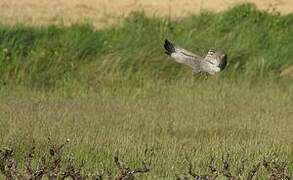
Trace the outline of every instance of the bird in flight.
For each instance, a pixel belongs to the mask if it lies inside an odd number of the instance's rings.
[[[191,67],[192,69],[192,73],[194,74],[203,73],[207,73],[211,75],[213,75],[216,73],[221,71],[226,67],[227,63],[227,55],[221,50],[210,49],[207,54],[204,58],[200,56],[194,54],[182,48],[178,47],[174,45],[169,41],[165,40],[164,48],[166,49],[165,53],[175,59],[175,61],[181,64],[185,64]]]

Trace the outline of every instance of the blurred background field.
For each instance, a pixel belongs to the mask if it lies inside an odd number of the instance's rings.
[[[264,157],[277,158],[286,161],[291,172],[293,168],[293,109],[292,56],[293,42],[293,16],[290,9],[290,1],[272,1],[270,6],[268,1],[255,1],[259,8],[252,4],[236,5],[223,1],[216,1],[223,6],[208,5],[208,1],[196,2],[191,6],[188,0],[181,5],[177,0],[167,1],[160,6],[151,1],[135,1],[133,7],[125,8],[130,1],[108,2],[85,2],[45,1],[41,3],[34,1],[13,2],[3,1],[1,7],[14,7],[4,9],[0,27],[0,142],[3,147],[10,141],[17,151],[16,158],[20,161],[33,140],[40,151],[48,149],[47,137],[58,143],[62,143],[67,137],[71,139],[67,152],[72,152],[80,160],[87,160],[87,168],[92,169],[107,168],[116,171],[112,156],[117,150],[131,166],[137,166],[145,157],[145,149],[152,149],[152,170],[140,178],[153,179],[170,179],[187,171],[185,156],[190,157],[196,171],[206,173],[210,157],[216,157],[218,165],[223,154],[230,152],[233,164],[237,166],[245,158],[248,167]],[[164,55],[163,43],[166,38],[200,55],[204,55],[210,47],[219,47],[227,51],[229,63],[226,70],[215,76],[192,76],[190,68],[177,64]],[[90,10],[76,10],[77,7],[102,8],[105,3],[103,15],[109,15],[111,27],[108,21],[100,21],[100,11]],[[127,13],[133,10],[146,10],[137,12]],[[260,172],[260,177],[265,178],[264,174]],[[195,15],[189,15],[194,9]]]
[[[153,0],[75,0],[63,0],[0,0],[0,12],[1,22],[12,24],[18,23],[22,23],[36,25],[45,24],[63,24],[68,25],[79,22],[89,21],[97,28],[102,28],[120,22],[121,17],[126,17],[131,11],[143,11],[150,16],[169,17],[173,19],[179,19],[208,10],[208,11],[217,12],[225,10],[241,3],[254,3],[259,8],[270,12],[277,11],[283,14],[287,14],[293,11],[293,1],[289,0],[163,0],[159,1]]]

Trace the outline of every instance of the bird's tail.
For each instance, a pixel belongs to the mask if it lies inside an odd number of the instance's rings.
[[[164,47],[166,51],[164,52],[168,55],[171,56],[171,54],[175,52],[175,48],[173,44],[169,41],[166,39],[165,42]]]

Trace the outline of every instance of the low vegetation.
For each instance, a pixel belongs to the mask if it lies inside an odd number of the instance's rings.
[[[52,144],[49,149],[49,155],[43,154],[37,164],[33,166],[33,161],[35,158],[35,146],[32,146],[27,153],[24,160],[24,170],[20,169],[17,162],[14,157],[14,150],[10,148],[5,148],[0,151],[0,170],[1,172],[7,180],[16,179],[24,180],[29,179],[37,180],[46,177],[51,180],[69,178],[78,180],[87,179],[100,180],[105,179],[126,180],[130,180],[134,179],[134,175],[138,173],[146,173],[150,171],[150,166],[144,162],[142,167],[133,169],[129,168],[124,162],[120,160],[117,153],[114,157],[114,161],[118,168],[119,172],[115,178],[112,174],[114,170],[106,172],[104,170],[100,170],[93,173],[86,172],[82,164],[81,166],[76,164],[72,155],[67,157],[65,161],[63,159],[63,150],[65,143],[59,146]],[[218,170],[212,157],[209,167],[211,174],[200,175],[193,172],[192,162],[187,158],[188,166],[188,174],[181,176],[176,175],[178,180],[199,179],[215,180],[221,177],[221,176],[231,180],[240,180],[242,179],[251,180],[256,177],[262,166],[266,170],[268,180],[289,180],[293,177],[288,171],[286,162],[282,162],[279,160],[272,160],[264,159],[258,162],[244,175],[245,171],[245,160],[242,160],[239,167],[235,173],[231,172],[230,165],[231,167],[229,153],[227,156],[222,158],[223,166],[222,170]],[[68,143],[69,139],[65,142]]]
[[[70,178],[78,180],[87,179],[94,179],[98,180],[103,179],[105,173],[86,174],[81,166],[77,166],[74,162],[74,157],[69,156],[64,164],[62,161],[62,153],[65,143],[59,146],[51,145],[49,149],[49,158],[44,154],[37,163],[36,167],[32,164],[34,159],[35,153],[35,146],[32,146],[28,152],[25,158],[24,167],[25,170],[20,170],[17,162],[14,158],[14,152],[11,148],[6,148],[1,151],[0,169],[4,176],[9,180],[14,179],[18,179],[22,180],[31,179],[37,180],[46,177],[52,180],[59,179],[63,179]],[[134,179],[134,174],[139,173],[145,173],[149,171],[149,168],[144,164],[143,168],[139,168],[132,170],[124,163],[119,159],[118,154],[114,158],[115,163],[119,169],[120,172],[115,179],[118,180],[129,180]],[[113,179],[111,172],[108,172],[109,179]]]

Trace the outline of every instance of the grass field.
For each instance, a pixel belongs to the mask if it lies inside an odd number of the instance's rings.
[[[178,175],[188,174],[187,156],[194,165],[194,170],[199,173],[206,173],[211,156],[215,158],[217,167],[221,166],[222,157],[229,152],[233,173],[244,159],[247,173],[251,166],[266,157],[288,162],[288,171],[293,172],[293,122],[293,87],[292,78],[279,76],[283,70],[292,65],[293,15],[270,14],[257,10],[253,5],[245,4],[218,14],[206,13],[188,17],[180,21],[170,21],[160,18],[148,18],[142,13],[134,13],[118,26],[97,30],[89,24],[79,24],[68,27],[58,26],[27,26],[20,24],[14,26],[2,24],[0,28],[0,134],[0,142],[3,147],[10,142],[15,151],[16,160],[22,161],[26,151],[34,141],[38,151],[37,156],[49,148],[47,137],[59,145],[68,138],[71,140],[65,149],[66,153],[72,152],[78,161],[87,160],[85,167],[91,171],[95,169],[107,169],[112,172],[118,171],[112,157],[118,150],[120,155],[131,167],[139,166],[144,159],[151,160],[151,170],[137,179],[173,179]],[[212,77],[192,76],[190,69],[177,64],[164,55],[162,45],[165,37],[201,55],[207,52],[209,47],[221,47],[228,53],[229,65],[222,73]],[[265,179],[265,169],[258,172],[259,178]]]
[[[133,95],[125,95],[121,92],[106,91],[105,94],[98,93],[83,95],[74,95],[70,97],[63,97],[60,93],[54,94],[37,94],[20,96],[18,92],[17,96],[1,96],[1,140],[2,144],[12,138],[20,156],[34,139],[38,149],[44,150],[48,145],[47,136],[59,145],[68,138],[72,139],[66,152],[73,152],[77,160],[87,160],[86,167],[93,169],[101,169],[105,167],[113,170],[115,166],[112,158],[116,151],[132,166],[138,166],[144,158],[152,159],[151,172],[142,177],[153,178],[174,178],[176,174],[183,174],[187,172],[188,166],[184,156],[190,157],[195,166],[195,170],[202,173],[207,171],[207,166],[211,157],[215,157],[218,164],[220,164],[222,156],[229,152],[232,158],[233,172],[242,159],[246,159],[246,168],[250,168],[255,163],[265,157],[276,158],[289,162],[291,171],[293,158],[292,149],[292,96],[293,85],[287,86],[272,84],[248,84],[244,82],[234,83],[210,80],[206,82],[191,82],[176,83],[172,85],[154,85],[148,89],[141,89],[134,91],[126,87],[124,91],[132,91]],[[153,150],[154,155],[146,157],[144,153],[146,149]]]
[[[163,0],[159,1],[153,0],[84,0],[57,0],[5,0],[0,0],[0,21],[8,24],[23,23],[33,25],[61,24],[68,25],[75,23],[82,23],[85,21],[91,22],[96,28],[103,28],[117,23],[121,21],[121,17],[125,17],[133,11],[143,11],[150,17],[154,16],[163,17],[168,17],[172,19],[179,19],[205,11],[218,12],[223,11],[237,4],[246,2],[255,3],[258,8],[272,12],[276,11],[282,14],[287,14],[293,11],[293,0],[211,0]]]

